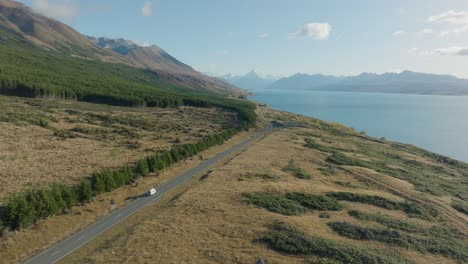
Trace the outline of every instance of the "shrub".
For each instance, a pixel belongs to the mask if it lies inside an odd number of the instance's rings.
[[[320,218],[324,218],[327,219],[331,218],[331,215],[329,213],[323,212],[325,213],[321,213],[319,216]]]
[[[425,253],[428,252],[437,255],[441,255],[455,259],[462,262],[468,261],[468,252],[466,252],[466,247],[464,242],[453,239],[440,238],[436,236],[432,236],[429,238],[421,238],[401,233],[395,230],[387,229],[367,228],[355,225],[345,222],[333,222],[328,225],[338,234],[349,238],[361,240],[373,240],[392,245],[395,245]]]
[[[378,196],[364,195],[355,193],[343,192],[331,192],[327,194],[328,196],[333,197],[338,200],[342,200],[346,201],[363,203],[372,205],[380,207],[391,210],[397,210],[401,208],[399,202],[392,201],[382,197]]]
[[[334,153],[334,154],[328,157],[327,160],[329,162],[338,165],[345,165],[352,166],[367,167],[365,168],[372,167],[366,162],[362,161],[358,159],[352,158],[343,154],[339,153]]]
[[[270,211],[286,215],[299,215],[305,213],[306,209],[297,202],[286,198],[282,196],[278,195],[256,192],[258,193],[251,193],[243,194],[243,196],[247,198],[249,202],[257,206],[262,207]]]
[[[317,195],[307,194],[296,192],[292,192],[294,193],[289,193],[285,196],[289,199],[297,202],[301,205],[309,209],[314,210],[320,210],[324,211],[328,210],[333,211],[341,210],[342,208],[341,204],[339,204],[337,200],[332,197],[323,195]]]
[[[402,210],[410,217],[420,218],[426,220],[431,220],[437,215],[437,211],[436,211],[421,204],[411,201],[398,202],[387,199],[379,196],[358,194],[357,193],[341,192],[331,192],[326,194],[337,199],[338,200],[343,200],[353,202],[358,202],[372,205],[376,206],[390,210]]]
[[[318,143],[313,139],[311,138],[306,138],[305,140],[306,144],[304,144],[304,148],[305,147],[313,149],[316,149],[323,152],[334,153],[336,152],[336,149],[332,147],[325,146]]]
[[[304,170],[298,166],[292,161],[291,160],[287,166],[283,168],[283,171],[292,173],[296,178],[303,179],[311,179],[311,176]]]
[[[407,263],[407,261],[397,256],[384,252],[365,247],[342,243],[318,237],[312,237],[301,231],[282,222],[276,222],[270,226],[270,230],[259,240],[265,243],[278,252],[295,255],[313,255],[336,260],[342,263],[359,264],[386,264]]]
[[[387,227],[407,232],[414,233],[425,233],[426,229],[418,225],[411,223],[392,218],[388,216],[377,214],[372,214],[354,210],[348,212],[350,216],[360,220],[371,221],[376,222]]]
[[[40,127],[47,128],[49,125],[48,121],[44,119],[39,119],[38,124]]]
[[[468,205],[461,202],[454,202],[453,204],[452,202],[452,207],[458,211],[468,216]]]

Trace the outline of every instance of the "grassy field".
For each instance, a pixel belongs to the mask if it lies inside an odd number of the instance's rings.
[[[463,211],[467,202],[467,165],[411,146],[373,139],[336,124],[325,123],[317,120],[265,109],[263,114],[267,120],[302,122],[309,127],[280,129],[228,161],[218,165],[207,174],[190,183],[191,188],[182,188],[172,197],[166,197],[163,203],[150,206],[64,259],[62,263],[158,263],[255,263],[261,259],[272,263],[467,263],[466,254],[468,231],[468,217]],[[311,177],[296,177],[297,168]],[[291,164],[295,164],[293,170],[285,169]],[[389,234],[396,237],[387,240]]]
[[[103,168],[116,168],[162,149],[168,149],[175,144],[193,143],[204,136],[222,131],[236,123],[236,116],[232,113],[213,108],[196,108],[190,107],[168,108],[128,108],[67,101],[34,99],[0,96],[0,152],[0,202],[11,193],[33,186],[44,185],[53,182],[75,183],[84,177]]]

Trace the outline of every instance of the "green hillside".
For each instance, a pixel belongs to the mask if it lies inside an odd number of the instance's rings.
[[[131,106],[168,107],[185,105],[203,107],[209,107],[216,106],[232,110],[238,113],[241,121],[244,125],[252,124],[255,119],[255,104],[245,101],[229,99],[213,93],[200,92],[188,89],[163,81],[153,74],[144,70],[121,64],[106,63],[87,59],[75,58],[58,53],[41,51],[37,49],[24,46],[12,36],[8,35],[2,36],[0,43],[0,93],[10,95],[29,97],[52,97],[121,106]]]

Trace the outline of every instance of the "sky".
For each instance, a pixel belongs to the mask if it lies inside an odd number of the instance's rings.
[[[230,74],[239,75],[254,70],[260,73],[278,76],[287,76],[297,73],[319,73],[337,75],[354,75],[364,72],[396,72],[404,70],[451,75],[468,78],[468,0],[277,0],[21,0],[26,4],[41,13],[66,23],[85,35],[129,39],[141,45],[156,44],[180,60],[200,71],[219,75]]]

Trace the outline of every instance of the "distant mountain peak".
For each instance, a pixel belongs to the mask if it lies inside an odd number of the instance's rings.
[[[227,74],[221,77],[232,84],[245,89],[256,90],[265,88],[271,84],[279,78],[277,78],[271,75],[265,75],[258,73],[255,69],[249,71],[245,74],[236,76],[231,74]]]

